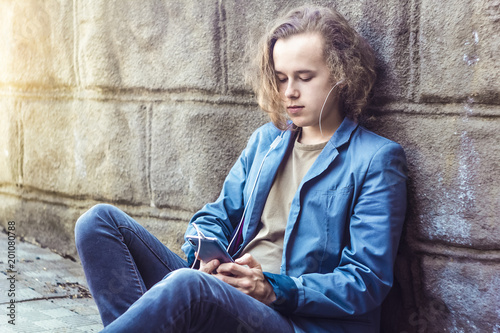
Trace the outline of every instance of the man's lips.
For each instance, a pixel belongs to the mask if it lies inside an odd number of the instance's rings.
[[[292,113],[296,113],[300,111],[305,107],[303,106],[296,105],[292,105],[287,107],[288,112],[294,114]]]

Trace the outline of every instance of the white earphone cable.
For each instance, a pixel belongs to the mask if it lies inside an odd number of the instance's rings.
[[[246,204],[241,218],[239,223],[227,248],[228,252],[231,247],[232,244],[237,237],[238,234],[243,223],[244,218],[249,204],[257,183],[257,181],[260,175],[264,162],[268,155],[281,141],[284,135],[285,131],[282,131],[282,132],[279,137],[276,138],[271,145],[270,148],[265,155],[258,170],[257,175]]]
[[[197,251],[195,257],[195,259],[192,264],[191,269],[194,269],[195,265],[199,258],[198,258],[201,248],[201,240],[199,240],[198,243]],[[205,238],[203,234],[196,224],[193,222],[192,224],[195,229],[197,232],[199,238]]]
[[[329,97],[329,96],[336,86],[344,81],[345,80],[340,80],[331,88],[326,97],[320,112],[319,121],[319,127],[321,136],[324,137],[322,129],[321,121],[322,119],[322,114],[327,101]]]

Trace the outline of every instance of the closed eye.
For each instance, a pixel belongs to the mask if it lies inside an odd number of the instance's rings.
[[[303,78],[300,78],[300,80],[306,82],[310,81],[313,77],[307,77]]]

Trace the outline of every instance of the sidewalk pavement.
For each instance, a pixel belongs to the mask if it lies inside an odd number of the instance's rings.
[[[0,230],[0,308],[0,332],[4,333],[37,332],[99,332],[103,328],[97,308],[90,295],[85,279],[83,271],[79,263],[63,257],[47,249],[16,239],[15,251],[9,252],[8,243],[8,236]],[[12,261],[9,261],[9,254],[16,254],[15,266],[11,268]],[[15,300],[14,306],[11,305],[11,300]]]

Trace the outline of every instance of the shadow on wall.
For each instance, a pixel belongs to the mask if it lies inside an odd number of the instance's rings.
[[[0,198],[2,204],[0,208],[0,215],[15,223],[15,232],[16,236],[31,243],[38,244],[51,249],[57,249],[57,252],[67,258],[74,260],[75,250],[74,252],[73,224],[60,222],[69,218],[76,221],[80,213],[79,209],[74,209],[63,204],[57,205],[41,202],[22,197],[4,196],[3,194]],[[2,228],[6,228],[8,220],[2,220]]]
[[[362,124],[376,133],[402,144],[407,157],[408,163],[407,211],[394,268],[394,279],[393,286],[382,305],[381,326],[381,333],[438,332],[440,327],[449,321],[450,311],[442,300],[425,294],[424,288],[421,284],[426,273],[423,269],[422,259],[415,249],[414,243],[418,241],[415,234],[423,208],[418,199],[418,185],[415,180],[420,168],[415,162],[413,148],[403,139],[405,135],[404,131],[398,130],[398,116],[381,114],[375,110],[369,110],[371,118]]]
[[[381,325],[381,333],[397,333],[416,332],[421,325],[414,295],[414,282],[417,280],[413,278],[413,274],[418,274],[418,271],[412,269],[412,260],[413,256],[410,248],[408,244],[408,223],[412,223],[410,218],[413,214],[412,211],[414,210],[411,179],[410,176],[408,184],[408,205],[404,227],[399,246],[394,269],[394,279],[393,286],[382,306]]]
[[[444,302],[436,298],[430,299],[424,295],[422,285],[420,287],[421,275],[425,273],[421,271],[421,263],[418,257],[410,247],[409,224],[412,224],[412,216],[418,216],[415,201],[412,181],[410,176],[408,191],[408,207],[405,224],[399,247],[394,270],[394,281],[393,286],[382,306],[381,327],[381,333],[438,332],[432,328],[440,322],[447,322],[450,312]]]

